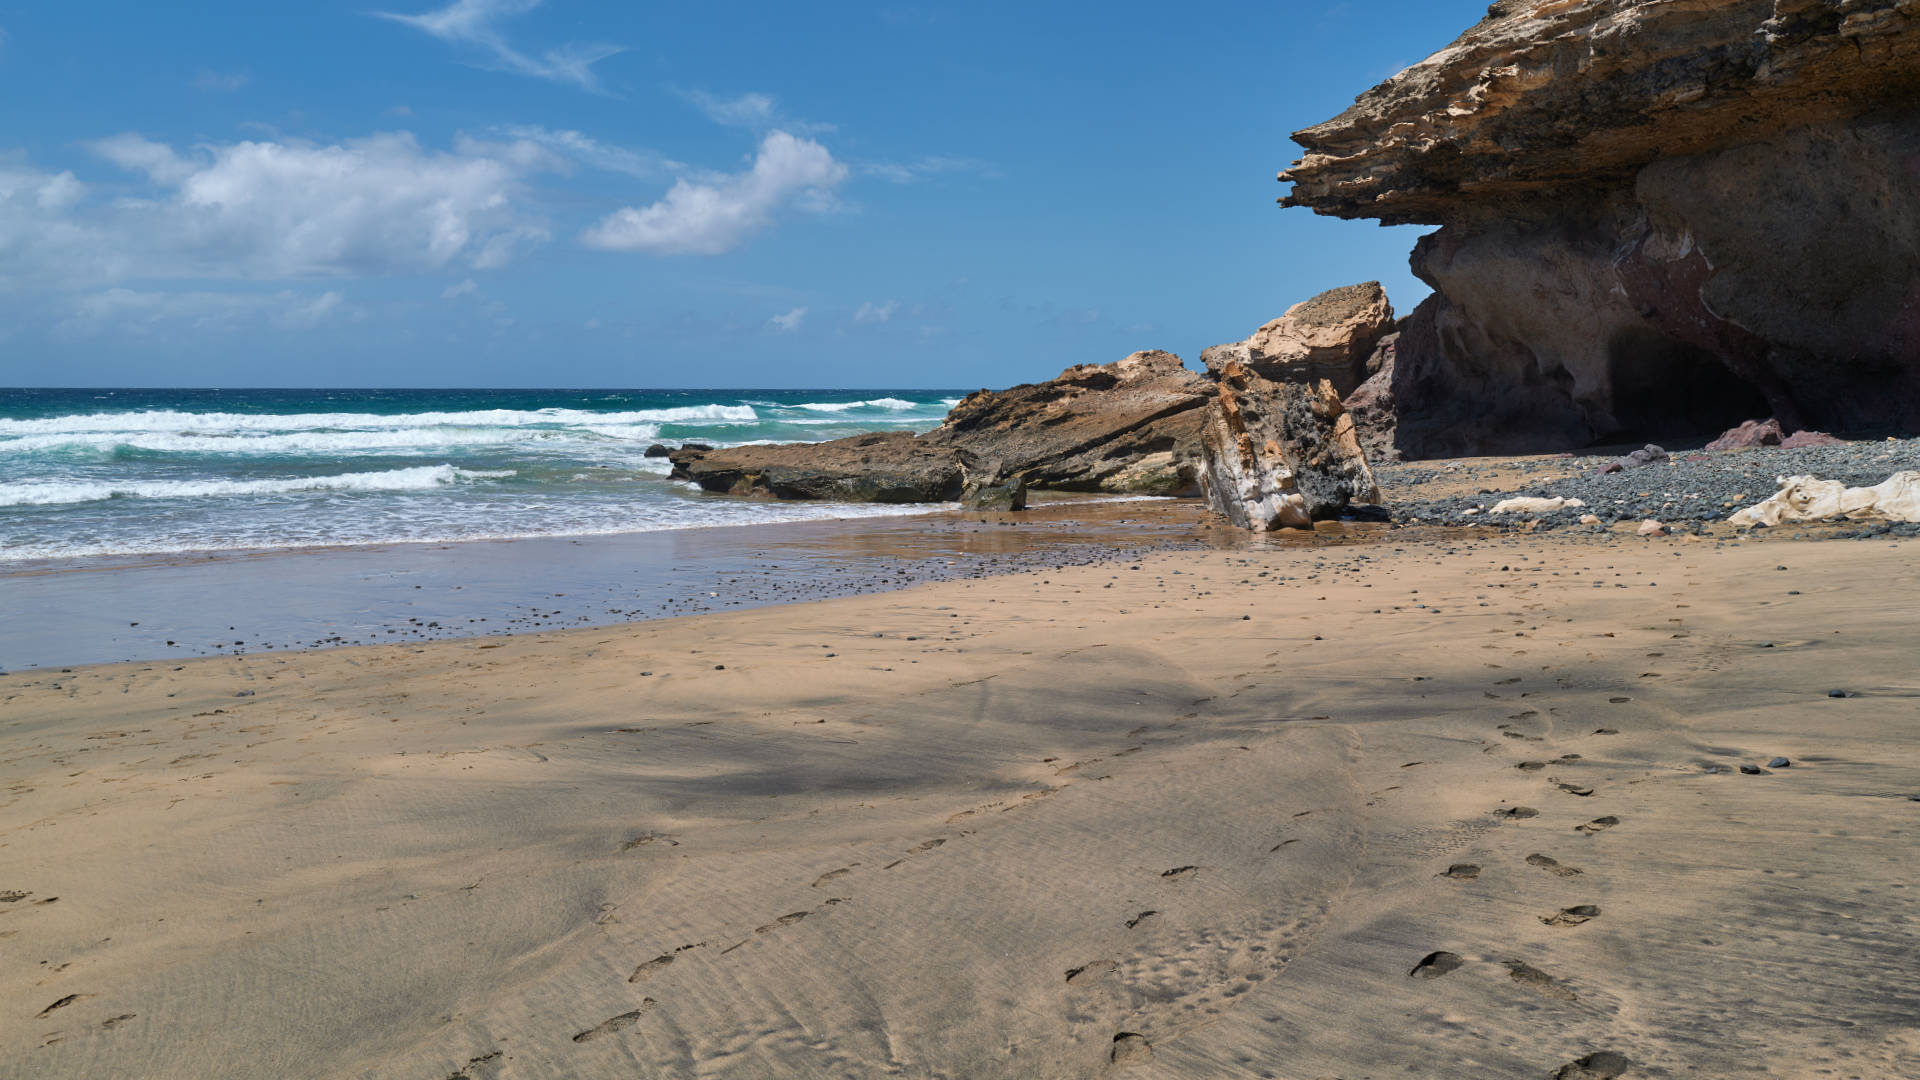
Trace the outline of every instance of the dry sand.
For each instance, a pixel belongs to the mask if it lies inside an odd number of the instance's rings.
[[[1909,547],[1888,543],[1690,543],[1518,538],[1191,553],[686,619],[534,636],[18,674],[0,678],[0,1069],[6,1077],[949,1077],[1564,1077],[1625,1076],[1920,1076],[1920,801],[1920,574]],[[1741,775],[1781,754],[1792,767]]]

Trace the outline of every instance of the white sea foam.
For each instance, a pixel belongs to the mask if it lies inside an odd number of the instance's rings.
[[[836,413],[863,408],[885,409],[891,411],[907,411],[922,407],[919,403],[890,397],[842,403],[806,403],[793,406],[793,408]]]
[[[536,410],[488,410],[394,414],[345,413],[263,414],[203,413],[162,410],[90,414],[34,419],[0,419],[0,436],[27,436],[86,433],[180,433],[227,434],[253,432],[358,431],[449,427],[458,428],[512,428],[679,423],[684,424],[735,424],[755,422],[760,418],[752,406],[709,404],[622,412],[601,412],[555,408]]]
[[[0,438],[0,456],[78,450],[109,453],[125,449],[166,453],[263,455],[276,454],[328,455],[362,453],[402,453],[426,450],[511,446],[537,450],[546,445],[558,450],[583,443],[622,440],[644,442],[657,438],[658,424],[597,425],[579,429],[441,427],[363,431],[316,431],[252,434],[203,434],[192,432],[77,432]]]
[[[445,465],[372,472],[352,473],[329,476],[247,480],[33,481],[0,484],[0,506],[42,506],[96,502],[117,498],[158,499],[264,495],[325,491],[392,492],[427,490],[464,481],[507,478],[516,475],[513,470],[467,470]]]
[[[215,539],[203,537],[149,537],[87,542],[34,542],[0,547],[0,564],[42,560],[181,554],[192,552],[276,550],[397,544],[428,544],[599,536],[746,525],[920,515],[956,509],[958,504],[876,504],[776,503],[718,498],[655,504],[634,504],[621,516],[585,515],[572,520],[546,520],[520,528],[495,524],[490,528],[471,520],[422,522],[413,534],[380,533],[373,535],[317,530],[306,534],[287,525]]]

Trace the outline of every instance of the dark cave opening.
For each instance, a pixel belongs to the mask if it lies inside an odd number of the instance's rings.
[[[1674,340],[1656,331],[1634,329],[1617,334],[1608,342],[1608,371],[1615,430],[1599,432],[1597,442],[1680,440],[1696,436],[1713,437],[1745,420],[1770,416],[1770,406],[1760,390],[1731,370],[1711,352]]]

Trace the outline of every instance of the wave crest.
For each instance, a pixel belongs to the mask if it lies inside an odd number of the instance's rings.
[[[426,490],[465,481],[508,478],[517,475],[513,470],[464,470],[447,464],[376,472],[349,473],[330,476],[249,480],[121,481],[34,481],[0,484],[0,506],[45,506],[97,502],[117,498],[156,499],[264,495],[322,491],[391,492]]]

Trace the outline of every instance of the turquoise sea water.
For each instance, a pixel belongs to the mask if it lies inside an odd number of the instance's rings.
[[[776,503],[711,496],[667,479],[667,461],[643,456],[650,444],[818,441],[878,430],[925,430],[937,425],[960,393],[920,390],[263,390],[0,389],[0,563],[180,552],[601,534],[916,512],[910,507]]]

